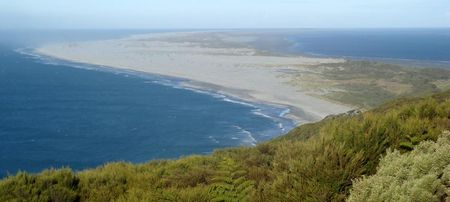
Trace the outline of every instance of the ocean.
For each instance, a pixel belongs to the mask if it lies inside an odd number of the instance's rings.
[[[91,40],[122,37],[132,34],[167,31],[163,30],[118,30],[96,31],[82,30],[78,31],[66,30],[67,31],[13,32],[0,32],[0,177],[22,170],[32,172],[37,172],[50,167],[70,167],[76,170],[95,167],[111,161],[123,161],[139,163],[154,159],[173,158],[191,154],[209,154],[215,149],[236,146],[253,146],[258,142],[265,141],[287,132],[295,126],[292,121],[282,117],[287,109],[279,107],[247,102],[210,91],[201,91],[182,87],[179,79],[143,74],[57,60],[33,54],[32,48],[48,42]],[[279,39],[283,39],[283,43],[260,43],[255,46],[263,49],[285,53],[340,57],[405,60],[435,62],[446,64],[450,61],[450,29],[388,29],[354,30],[315,30],[307,29],[269,32]]]
[[[11,44],[12,37],[18,39],[21,34],[3,38],[4,43],[0,48],[0,177],[22,170],[32,172],[37,172],[50,167],[69,167],[76,170],[98,166],[110,161],[145,162],[153,159],[174,158],[191,154],[210,154],[214,149],[236,146],[253,146],[258,142],[270,139],[286,132],[295,126],[292,120],[281,117],[287,109],[278,107],[246,102],[214,92],[183,88],[180,84],[181,80],[136,73],[62,61],[32,54],[32,50],[22,40]],[[101,33],[97,33],[79,40],[86,40],[102,38]],[[120,32],[115,35],[105,33],[104,38],[120,37],[124,34]],[[35,47],[42,39],[27,42]],[[46,35],[45,42],[52,40]]]

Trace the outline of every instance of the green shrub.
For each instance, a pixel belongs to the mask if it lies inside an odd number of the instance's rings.
[[[356,180],[348,201],[429,201],[450,201],[450,133],[446,132],[437,142],[429,141],[425,141],[421,143],[410,153],[401,154],[398,150],[392,151],[388,151],[386,156],[381,159],[376,175],[366,177]]]

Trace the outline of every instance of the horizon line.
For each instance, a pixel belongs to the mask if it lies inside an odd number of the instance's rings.
[[[267,27],[245,28],[240,27],[236,28],[5,28],[7,29],[0,28],[0,31],[59,31],[68,30],[66,31],[73,30],[100,30],[98,31],[105,30],[163,30],[289,30],[312,29],[316,29],[320,30],[331,29],[337,30],[342,29],[340,30],[357,29],[415,29],[450,29],[450,26],[434,27],[404,27],[398,26],[400,27]]]

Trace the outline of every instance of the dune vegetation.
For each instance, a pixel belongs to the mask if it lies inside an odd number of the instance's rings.
[[[308,66],[298,66],[296,72],[290,75],[290,83],[307,92],[311,95],[343,103],[368,109],[395,98],[405,96],[423,96],[432,93],[436,93],[440,91],[449,89],[450,83],[450,71],[444,69],[427,67],[417,67],[407,64],[391,64],[383,62],[369,61],[349,61],[342,63],[333,63]]]
[[[436,172],[418,174],[413,183],[409,178],[399,181],[394,185],[410,190],[402,183],[417,184],[425,190],[434,190],[432,186],[441,186],[438,192],[428,192],[423,194],[444,196],[448,189],[442,188],[442,184],[448,182],[448,173],[439,177],[447,180],[440,184],[426,181],[429,173],[433,176],[442,174],[442,167],[448,172],[448,161],[443,162],[439,155],[448,151],[438,150],[428,151],[426,147],[435,147],[434,144],[442,145],[442,139],[435,143],[444,131],[450,129],[450,91],[427,97],[395,100],[363,113],[350,113],[328,117],[320,122],[302,125],[283,136],[256,146],[217,150],[210,155],[184,157],[177,160],[161,160],[140,164],[134,164],[123,162],[109,163],[98,168],[75,172],[68,168],[47,170],[37,174],[22,172],[7,177],[0,181],[0,201],[344,201],[350,196],[350,201],[358,201],[371,193],[384,192],[387,177],[401,178],[404,173],[394,174],[388,173],[397,170],[407,169],[401,167],[406,165],[420,169],[437,166]],[[403,198],[413,197],[414,191],[401,192]],[[418,161],[414,159],[426,157],[427,154],[437,157]],[[396,190],[392,190],[388,193],[396,194]],[[423,162],[423,167],[415,162]]]

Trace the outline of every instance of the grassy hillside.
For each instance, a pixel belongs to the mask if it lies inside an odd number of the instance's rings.
[[[443,130],[450,129],[450,91],[429,97],[412,99],[401,99],[386,104],[378,108],[357,115],[353,114],[329,117],[319,122],[300,126],[286,135],[254,147],[219,150],[210,155],[202,156],[190,156],[176,160],[152,161],[144,164],[112,163],[96,168],[75,173],[68,169],[53,169],[34,175],[21,172],[0,181],[0,201],[179,201],[343,201],[348,197],[354,180],[366,175],[372,175],[376,173],[381,156],[385,154],[387,149],[395,149],[402,153],[408,153],[424,140],[436,141]]]

